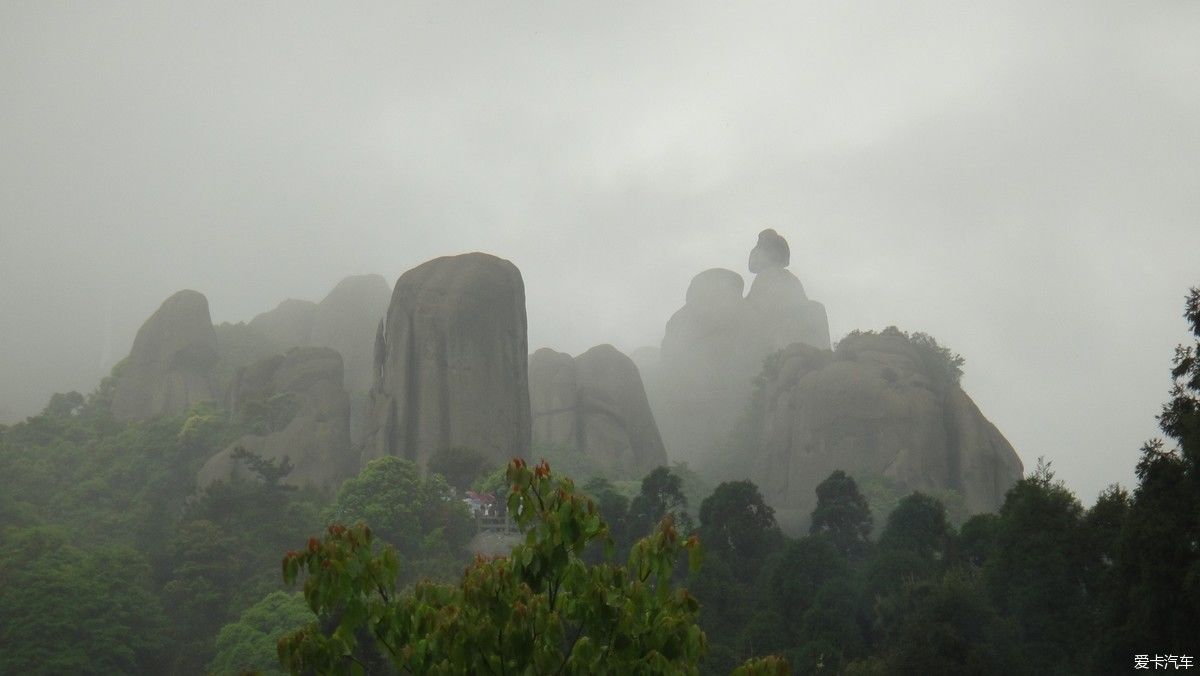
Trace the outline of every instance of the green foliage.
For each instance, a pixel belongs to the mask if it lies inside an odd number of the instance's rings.
[[[1078,652],[1086,646],[1084,639],[1090,627],[1079,619],[1087,616],[1086,581],[1085,574],[1092,556],[1084,529],[1083,508],[1073,494],[1056,479],[1048,464],[1039,460],[1037,469],[1010,490],[1000,511],[993,549],[984,568],[984,579],[997,609],[1020,623],[1024,649],[1037,652],[1046,668],[1052,671],[1059,665],[1079,662]]]
[[[938,343],[936,339],[926,333],[920,332],[909,333],[894,326],[889,326],[878,332],[871,330],[855,330],[846,335],[836,346],[835,351],[839,353],[845,353],[875,336],[899,338],[906,340],[916,351],[926,371],[945,384],[957,384],[961,378],[965,361],[961,355]]]
[[[885,522],[903,499],[913,492],[887,476],[863,472],[853,476],[860,491],[867,500],[871,513],[877,521]],[[972,516],[962,493],[951,489],[943,489],[922,491],[927,495],[937,500],[944,506],[948,523],[959,528]]]
[[[363,522],[372,524],[379,538],[395,547],[398,555],[405,564],[405,581],[412,581],[423,574],[446,578],[454,573],[455,563],[464,560],[464,547],[474,533],[474,526],[466,507],[453,493],[443,478],[435,474],[424,477],[413,462],[392,455],[371,461],[357,476],[343,483],[327,521],[340,522]]]
[[[323,542],[312,538],[304,550],[289,552],[283,561],[284,578],[290,582],[305,574],[305,598],[315,612],[338,616],[332,631],[322,632],[315,624],[283,640],[279,647],[281,661],[293,672],[360,673],[359,642],[364,635],[397,669],[420,673],[695,673],[707,640],[695,622],[699,606],[687,592],[671,585],[676,558],[686,551],[696,564],[699,541],[682,539],[668,515],[652,536],[635,543],[626,566],[611,564],[587,565],[580,556],[590,542],[609,537],[607,528],[593,501],[577,493],[570,479],[556,479],[545,462],[532,469],[519,459],[512,461],[506,474],[513,488],[507,506],[526,535],[509,557],[477,558],[456,586],[419,582],[410,594],[396,596],[397,559],[388,547],[376,552],[370,528],[331,526]]]
[[[730,562],[739,562],[739,571],[747,582],[757,575],[758,568],[762,561],[779,546],[782,540],[782,535],[774,518],[774,511],[765,501],[755,485],[748,481],[723,482],[709,497],[704,499],[700,509],[700,533],[709,551],[724,558]]]
[[[791,673],[790,667],[785,659],[775,655],[771,655],[760,658],[753,658],[732,671],[732,676],[785,676]]]
[[[173,667],[178,672],[199,672],[212,658],[215,635],[222,626],[233,621],[240,611],[280,586],[271,569],[279,550],[320,525],[320,511],[328,498],[313,489],[300,489],[282,482],[289,470],[287,463],[270,461],[245,451],[234,454],[251,469],[252,477],[212,483],[190,502],[168,541],[162,573],[162,595],[172,613],[172,634],[178,648],[174,653]]]
[[[265,435],[280,431],[286,428],[298,412],[300,405],[299,400],[293,392],[281,392],[265,398],[251,399],[240,402],[238,406],[239,422],[249,431],[256,434]]]
[[[1016,673],[1028,673],[1018,658],[1030,659],[1035,654],[1038,672],[1054,673],[1046,668],[1045,655],[1040,653],[1023,653],[1018,650],[1012,626],[1001,619],[990,604],[981,583],[976,576],[958,571],[953,571],[939,580],[914,584],[905,588],[901,594],[890,597],[880,608],[884,660],[889,674],[921,675],[930,674],[994,675],[999,676]]]
[[[647,533],[666,516],[670,515],[685,533],[691,530],[692,520],[688,510],[688,502],[683,490],[682,478],[665,467],[658,467],[650,472],[642,481],[640,492],[631,501],[628,519],[630,531],[635,537],[640,534]]]
[[[41,413],[42,416],[65,417],[77,415],[81,412],[86,402],[82,394],[76,391],[72,391],[68,393],[54,393],[48,403]]]
[[[208,673],[225,674],[239,674],[253,671],[264,674],[280,673],[277,646],[278,642],[288,634],[316,620],[301,594],[273,591],[241,613],[237,621],[223,626],[216,637],[216,655],[208,667]]]
[[[806,613],[815,603],[818,593],[825,584],[850,574],[849,564],[841,550],[831,538],[825,535],[818,535],[791,541],[784,547],[781,558],[773,567],[766,580],[771,600],[781,614],[791,625],[798,626]]]
[[[584,485],[583,492],[595,502],[601,516],[608,526],[611,539],[618,544],[633,540],[633,534],[629,533],[628,516],[630,500],[623,494],[619,492],[611,482],[603,478],[593,478]]]
[[[903,499],[892,513],[888,515],[886,524],[879,541],[880,548],[885,549],[910,551],[929,561],[941,560],[944,556],[953,533],[947,519],[946,510],[939,500],[916,491]]]
[[[86,552],[70,545],[64,532],[48,528],[9,529],[0,533],[0,640],[0,674],[120,673],[154,672],[164,649],[164,616],[149,584],[150,568],[142,556],[127,547],[101,547]]]
[[[842,471],[838,469],[816,487],[817,505],[812,514],[810,534],[826,534],[844,555],[857,555],[865,551],[873,520],[867,501],[858,490],[856,482]]]
[[[1103,609],[1108,650],[1098,652],[1098,665],[1114,660],[1122,652],[1144,645],[1163,646],[1163,650],[1191,650],[1195,643],[1195,627],[1200,626],[1200,515],[1200,288],[1190,289],[1183,314],[1195,343],[1177,346],[1170,373],[1173,381],[1170,398],[1159,415],[1160,429],[1177,444],[1171,449],[1161,440],[1153,440],[1144,445],[1136,469],[1139,484],[1125,505],[1121,496],[1110,497],[1107,518],[1097,517],[1103,533],[1110,536],[1120,519],[1120,530],[1114,542],[1112,567],[1100,578],[1102,589],[1112,590]]]

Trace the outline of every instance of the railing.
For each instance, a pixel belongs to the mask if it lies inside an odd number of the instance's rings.
[[[520,532],[516,523],[505,515],[486,515],[479,512],[475,517],[477,533],[489,533],[516,534]]]

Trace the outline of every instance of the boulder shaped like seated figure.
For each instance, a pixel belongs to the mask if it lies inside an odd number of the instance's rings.
[[[772,268],[786,268],[790,262],[790,249],[786,240],[773,229],[766,229],[759,233],[757,244],[750,253],[748,266],[751,273],[757,274]]]
[[[808,299],[800,280],[786,268],[790,261],[790,249],[786,240],[773,229],[767,229],[760,232],[757,244],[750,253],[749,268],[756,276],[746,297],[747,302],[759,316],[757,339],[761,342],[758,350],[764,354],[770,354],[793,343],[800,342],[824,349],[829,349],[830,341],[826,311],[821,303]]]

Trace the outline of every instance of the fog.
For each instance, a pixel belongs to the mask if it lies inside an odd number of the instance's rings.
[[[473,6],[369,4],[320,8],[287,3],[83,4],[8,2],[0,14],[0,421],[36,413],[53,391],[90,390],[127,351],[139,324],[173,291],[191,287],[207,295],[215,322],[246,320],[288,298],[318,300],[345,275],[377,271],[393,283],[402,272],[434,256],[479,250],[512,260],[525,277],[531,346],[577,353],[605,341],[625,350],[658,343],[693,274],[717,265],[743,272],[759,229],[775,228],[791,242],[792,269],[828,311],[832,335],[893,325],[930,334],[967,358],[963,386],[1031,467],[1043,455],[1086,504],[1111,481],[1130,485],[1140,443],[1157,434],[1154,416],[1168,396],[1170,358],[1184,336],[1183,297],[1198,278],[1200,242],[1200,6],[1194,3],[918,4],[872,6],[494,3]]]

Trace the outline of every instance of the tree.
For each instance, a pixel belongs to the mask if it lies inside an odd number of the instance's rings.
[[[708,551],[724,558],[731,563],[737,563],[743,579],[750,580],[755,577],[760,563],[781,544],[782,536],[774,517],[774,511],[764,500],[756,485],[749,481],[722,482],[702,503],[700,510],[700,532]]]
[[[354,673],[362,634],[399,670],[417,673],[695,673],[707,641],[696,623],[698,604],[686,591],[671,584],[676,557],[686,551],[693,565],[698,565],[699,541],[682,537],[668,514],[652,535],[634,545],[627,565],[587,565],[580,556],[591,540],[608,538],[607,528],[593,501],[576,492],[571,480],[554,478],[545,462],[534,468],[515,458],[506,472],[512,487],[507,506],[526,536],[509,557],[477,558],[454,587],[421,581],[410,594],[396,595],[397,558],[389,547],[378,552],[369,527],[331,525],[323,541],[312,537],[304,549],[287,553],[283,562],[284,579],[291,582],[305,575],[304,595],[312,611],[338,617],[331,631],[323,632],[315,623],[279,642],[281,662],[293,672]]]
[[[881,673],[921,676],[929,674],[1000,675],[1027,672],[1013,656],[1022,654],[1013,649],[1016,641],[1013,627],[1001,619],[992,607],[976,575],[957,569],[938,580],[907,585],[901,594],[889,598],[880,608],[883,648],[886,669]],[[1037,669],[1043,668],[1042,655],[1037,655]],[[1036,653],[1024,653],[1027,659]]]
[[[406,564],[407,579],[414,579],[416,561],[434,559],[437,564],[422,567],[427,572],[449,575],[454,567],[451,562],[458,560],[467,542],[473,534],[473,527],[466,506],[453,495],[448,484],[437,474],[423,478],[416,463],[394,456],[387,456],[370,461],[358,476],[346,481],[340,488],[330,521],[352,523],[359,521],[371,524],[379,537],[386,542],[393,545]]]
[[[1039,653],[1042,666],[1052,672],[1080,662],[1079,652],[1086,646],[1084,638],[1093,624],[1086,595],[1086,573],[1092,559],[1083,525],[1083,508],[1075,497],[1054,475],[1049,465],[1040,459],[1035,471],[1018,482],[1007,494],[999,513],[993,550],[984,568],[984,578],[996,608],[1020,623],[1024,650]]]
[[[238,620],[222,627],[216,638],[216,655],[208,668],[208,672],[224,674],[254,672],[267,674],[279,673],[279,660],[277,654],[277,643],[284,636],[313,621],[314,617],[301,595],[274,591],[241,613]]]
[[[584,493],[593,499],[596,503],[601,516],[608,525],[610,535],[613,542],[619,545],[632,539],[627,533],[628,525],[629,499],[618,491],[609,480],[601,477],[596,477],[589,480],[583,487]]]
[[[81,411],[85,404],[85,400],[82,394],[76,391],[72,391],[67,393],[56,393],[52,395],[48,403],[42,412],[42,416],[68,417],[76,415]]]
[[[682,488],[682,479],[666,467],[657,467],[643,478],[639,494],[635,496],[630,505],[629,518],[630,535],[635,538],[647,533],[666,515],[671,515],[674,521],[683,532],[690,532],[692,525],[691,516],[687,513],[688,502]]]
[[[816,487],[817,505],[811,516],[810,534],[826,534],[844,555],[851,556],[861,554],[866,550],[868,536],[872,528],[873,520],[867,501],[859,491],[855,481],[841,470],[836,470]]]
[[[770,599],[782,616],[794,627],[799,627],[804,615],[815,601],[819,590],[829,581],[848,576],[849,567],[843,553],[827,535],[815,535],[788,542],[781,556],[768,575],[767,582]]]
[[[879,544],[881,548],[908,550],[928,560],[940,560],[944,555],[952,532],[948,522],[945,508],[939,500],[919,492],[914,492],[902,500],[895,510],[888,516],[887,523],[880,537]]]
[[[1106,622],[1110,657],[1099,656],[1098,663],[1113,660],[1122,651],[1144,645],[1164,646],[1160,650],[1189,650],[1195,643],[1195,627],[1200,625],[1200,503],[1200,288],[1190,289],[1183,314],[1196,343],[1177,347],[1170,374],[1173,382],[1169,399],[1159,415],[1160,430],[1177,444],[1173,449],[1157,438],[1144,444],[1136,470],[1138,482],[1116,543],[1116,560],[1112,571],[1114,595],[1108,604]]]
[[[876,548],[872,551],[868,567],[866,590],[873,595],[897,591],[903,582],[935,578],[942,573],[953,533],[947,521],[945,509],[940,501],[916,491],[904,498],[889,516]]]
[[[5,529],[0,548],[0,659],[0,674],[108,673],[153,673],[161,670],[165,622],[158,602],[148,587],[149,567],[138,553],[126,547],[101,547],[87,552],[71,546],[61,532],[50,528]]]

